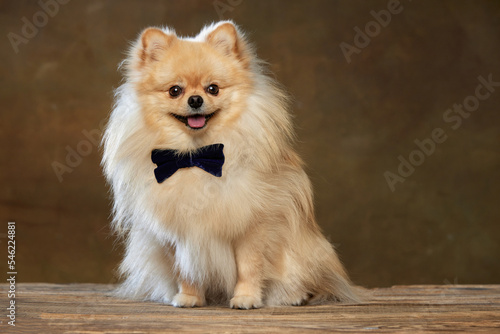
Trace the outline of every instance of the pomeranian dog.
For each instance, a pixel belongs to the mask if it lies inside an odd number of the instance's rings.
[[[116,90],[116,100],[103,139],[103,167],[114,197],[114,228],[125,242],[125,255],[119,269],[124,281],[119,290],[126,297],[157,301],[179,307],[190,307],[224,303],[232,308],[246,309],[280,305],[299,305],[326,300],[358,302],[357,288],[353,287],[332,246],[322,234],[315,220],[311,184],[303,168],[303,162],[294,150],[294,134],[288,110],[287,96],[265,72],[263,65],[239,28],[229,21],[223,21],[204,28],[195,38],[179,38],[172,29],[148,28],[141,33],[123,64],[126,81]]]

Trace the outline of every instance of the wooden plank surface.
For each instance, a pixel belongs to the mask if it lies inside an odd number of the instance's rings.
[[[429,332],[500,332],[500,285],[399,286],[371,290],[372,296],[368,303],[357,305],[345,305],[333,304],[314,306],[265,308],[254,310],[233,310],[221,307],[207,307],[191,309],[180,309],[155,303],[125,300],[114,297],[112,293],[114,286],[98,284],[73,284],[67,285],[36,283],[21,283],[16,286],[16,327],[7,325],[6,309],[8,302],[6,284],[0,284],[0,300],[1,314],[0,333],[176,333],[180,332],[203,333],[213,332],[222,333],[249,332],[253,333],[356,332],[385,333],[414,331]]]

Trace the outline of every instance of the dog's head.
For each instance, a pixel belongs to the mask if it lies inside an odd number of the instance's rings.
[[[236,122],[240,115],[251,86],[252,78],[251,66],[253,55],[243,36],[232,22],[225,21],[205,28],[194,38],[178,38],[173,30],[165,29],[149,28],[142,32],[133,49],[127,65],[128,79],[134,83],[147,125],[168,137],[182,140],[198,138],[227,127]]]

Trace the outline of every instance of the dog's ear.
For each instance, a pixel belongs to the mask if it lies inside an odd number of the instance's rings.
[[[144,62],[158,61],[163,53],[168,49],[176,38],[175,34],[168,34],[161,30],[156,28],[147,28],[141,35],[140,39],[142,48],[141,49],[141,60]]]
[[[228,56],[236,57],[242,59],[247,57],[247,46],[242,35],[238,31],[234,24],[230,22],[224,22],[224,23],[217,25],[215,29],[211,32],[210,32],[206,38],[206,42],[222,53]]]

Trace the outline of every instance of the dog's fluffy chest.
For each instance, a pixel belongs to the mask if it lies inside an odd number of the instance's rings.
[[[196,167],[184,168],[180,169],[173,175],[162,183],[152,182],[148,196],[162,226],[171,231],[187,237],[193,233],[201,231],[207,235],[216,235],[220,237],[239,234],[246,226],[260,206],[261,196],[259,192],[259,181],[255,180],[251,171],[247,169],[235,168],[229,164],[223,170],[223,177],[216,177]]]

